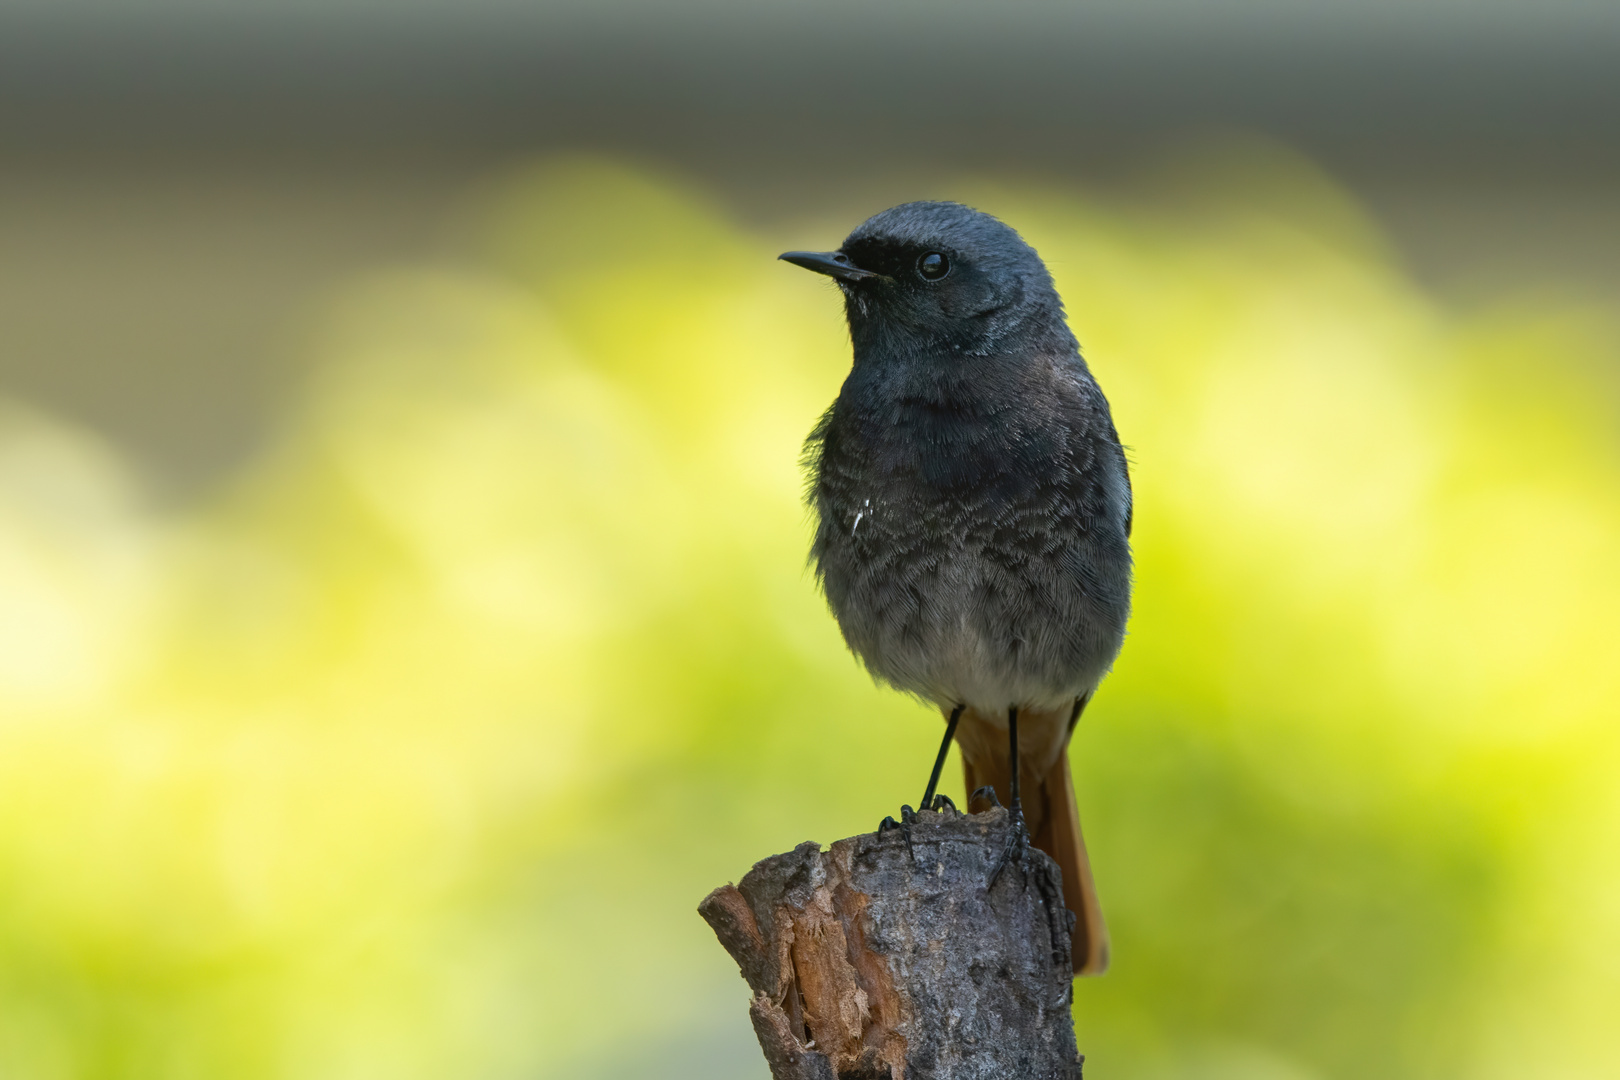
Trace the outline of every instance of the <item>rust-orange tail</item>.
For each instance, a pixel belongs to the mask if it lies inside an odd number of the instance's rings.
[[[1082,835],[1066,749],[1078,711],[1020,711],[1019,724],[1022,804],[1033,844],[1053,858],[1061,868],[1065,904],[1078,915],[1072,942],[1074,972],[1079,975],[1099,975],[1107,969],[1109,958],[1108,937]],[[961,718],[955,739],[961,748],[968,793],[986,785],[993,787],[1003,805],[1011,804],[1011,769],[1005,716],[992,719],[969,708]]]

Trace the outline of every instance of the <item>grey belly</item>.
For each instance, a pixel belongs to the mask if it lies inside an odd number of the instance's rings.
[[[1024,708],[1059,708],[1094,689],[1120,651],[1129,610],[1129,563],[1110,567],[1099,552],[1071,549],[1043,558],[1005,558],[960,548],[897,577],[892,566],[853,567],[839,589],[829,575],[829,596],[849,644],[875,674],[896,687],[947,708],[961,703],[992,715],[1014,704]]]

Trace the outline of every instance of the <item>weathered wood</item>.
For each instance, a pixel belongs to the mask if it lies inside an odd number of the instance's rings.
[[[1064,908],[1058,866],[1033,847],[987,890],[986,880],[1007,836],[1007,811],[997,808],[981,814],[923,813],[910,830],[861,835],[836,842],[825,853],[813,842],[759,862],[738,884],[717,888],[698,907],[754,992],[750,1016],[774,1080],[1079,1080],[1082,1067],[1073,1036],[1070,937],[1074,916]]]

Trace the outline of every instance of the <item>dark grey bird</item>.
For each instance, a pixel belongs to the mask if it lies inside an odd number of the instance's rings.
[[[1049,273],[1039,256],[1013,229],[989,215],[952,202],[912,202],[879,213],[855,229],[836,252],[786,252],[780,258],[834,279],[843,295],[853,347],[853,370],[806,443],[810,502],[818,519],[811,560],[848,646],[877,678],[940,707],[948,722],[921,806],[932,809],[938,778],[953,736],[961,748],[969,792],[987,786],[1013,811],[1009,847],[992,880],[1028,839],[1060,863],[1067,905],[1076,910],[1075,972],[1097,974],[1107,966],[1107,937],[1080,830],[1066,750],[1078,717],[1120,651],[1130,609],[1132,496],[1126,460],[1105,397],[1082,358]]]

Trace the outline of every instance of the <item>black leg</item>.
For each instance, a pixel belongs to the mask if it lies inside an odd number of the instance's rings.
[[[1018,711],[1017,706],[1010,706],[1008,715],[1009,729],[1009,747],[1011,767],[1011,810],[1016,814],[1021,814],[1020,777],[1021,772],[1018,751],[1018,742],[1017,723]]]
[[[946,731],[929,778],[923,799],[919,806],[921,810],[932,810],[934,797],[958,722],[965,708],[964,704],[958,704],[953,708],[948,721]]]
[[[949,718],[945,735],[933,766],[921,806],[925,810],[932,809],[935,801],[935,794],[955,731],[966,705],[958,704],[953,709]],[[880,824],[878,830],[879,836],[893,829],[900,830],[909,851],[915,859],[911,831],[911,825],[918,820],[917,813],[909,806],[902,806],[899,822],[888,816]],[[950,803],[944,796],[940,796],[938,801]]]
[[[1011,778],[1010,786],[1011,804],[1009,808],[1008,822],[1009,830],[1006,844],[987,881],[987,889],[992,888],[1009,862],[1019,861],[1021,866],[1028,840],[1028,835],[1021,808],[1021,771],[1018,750],[1017,721],[1018,711],[1016,706],[1011,706],[1008,713]]]

